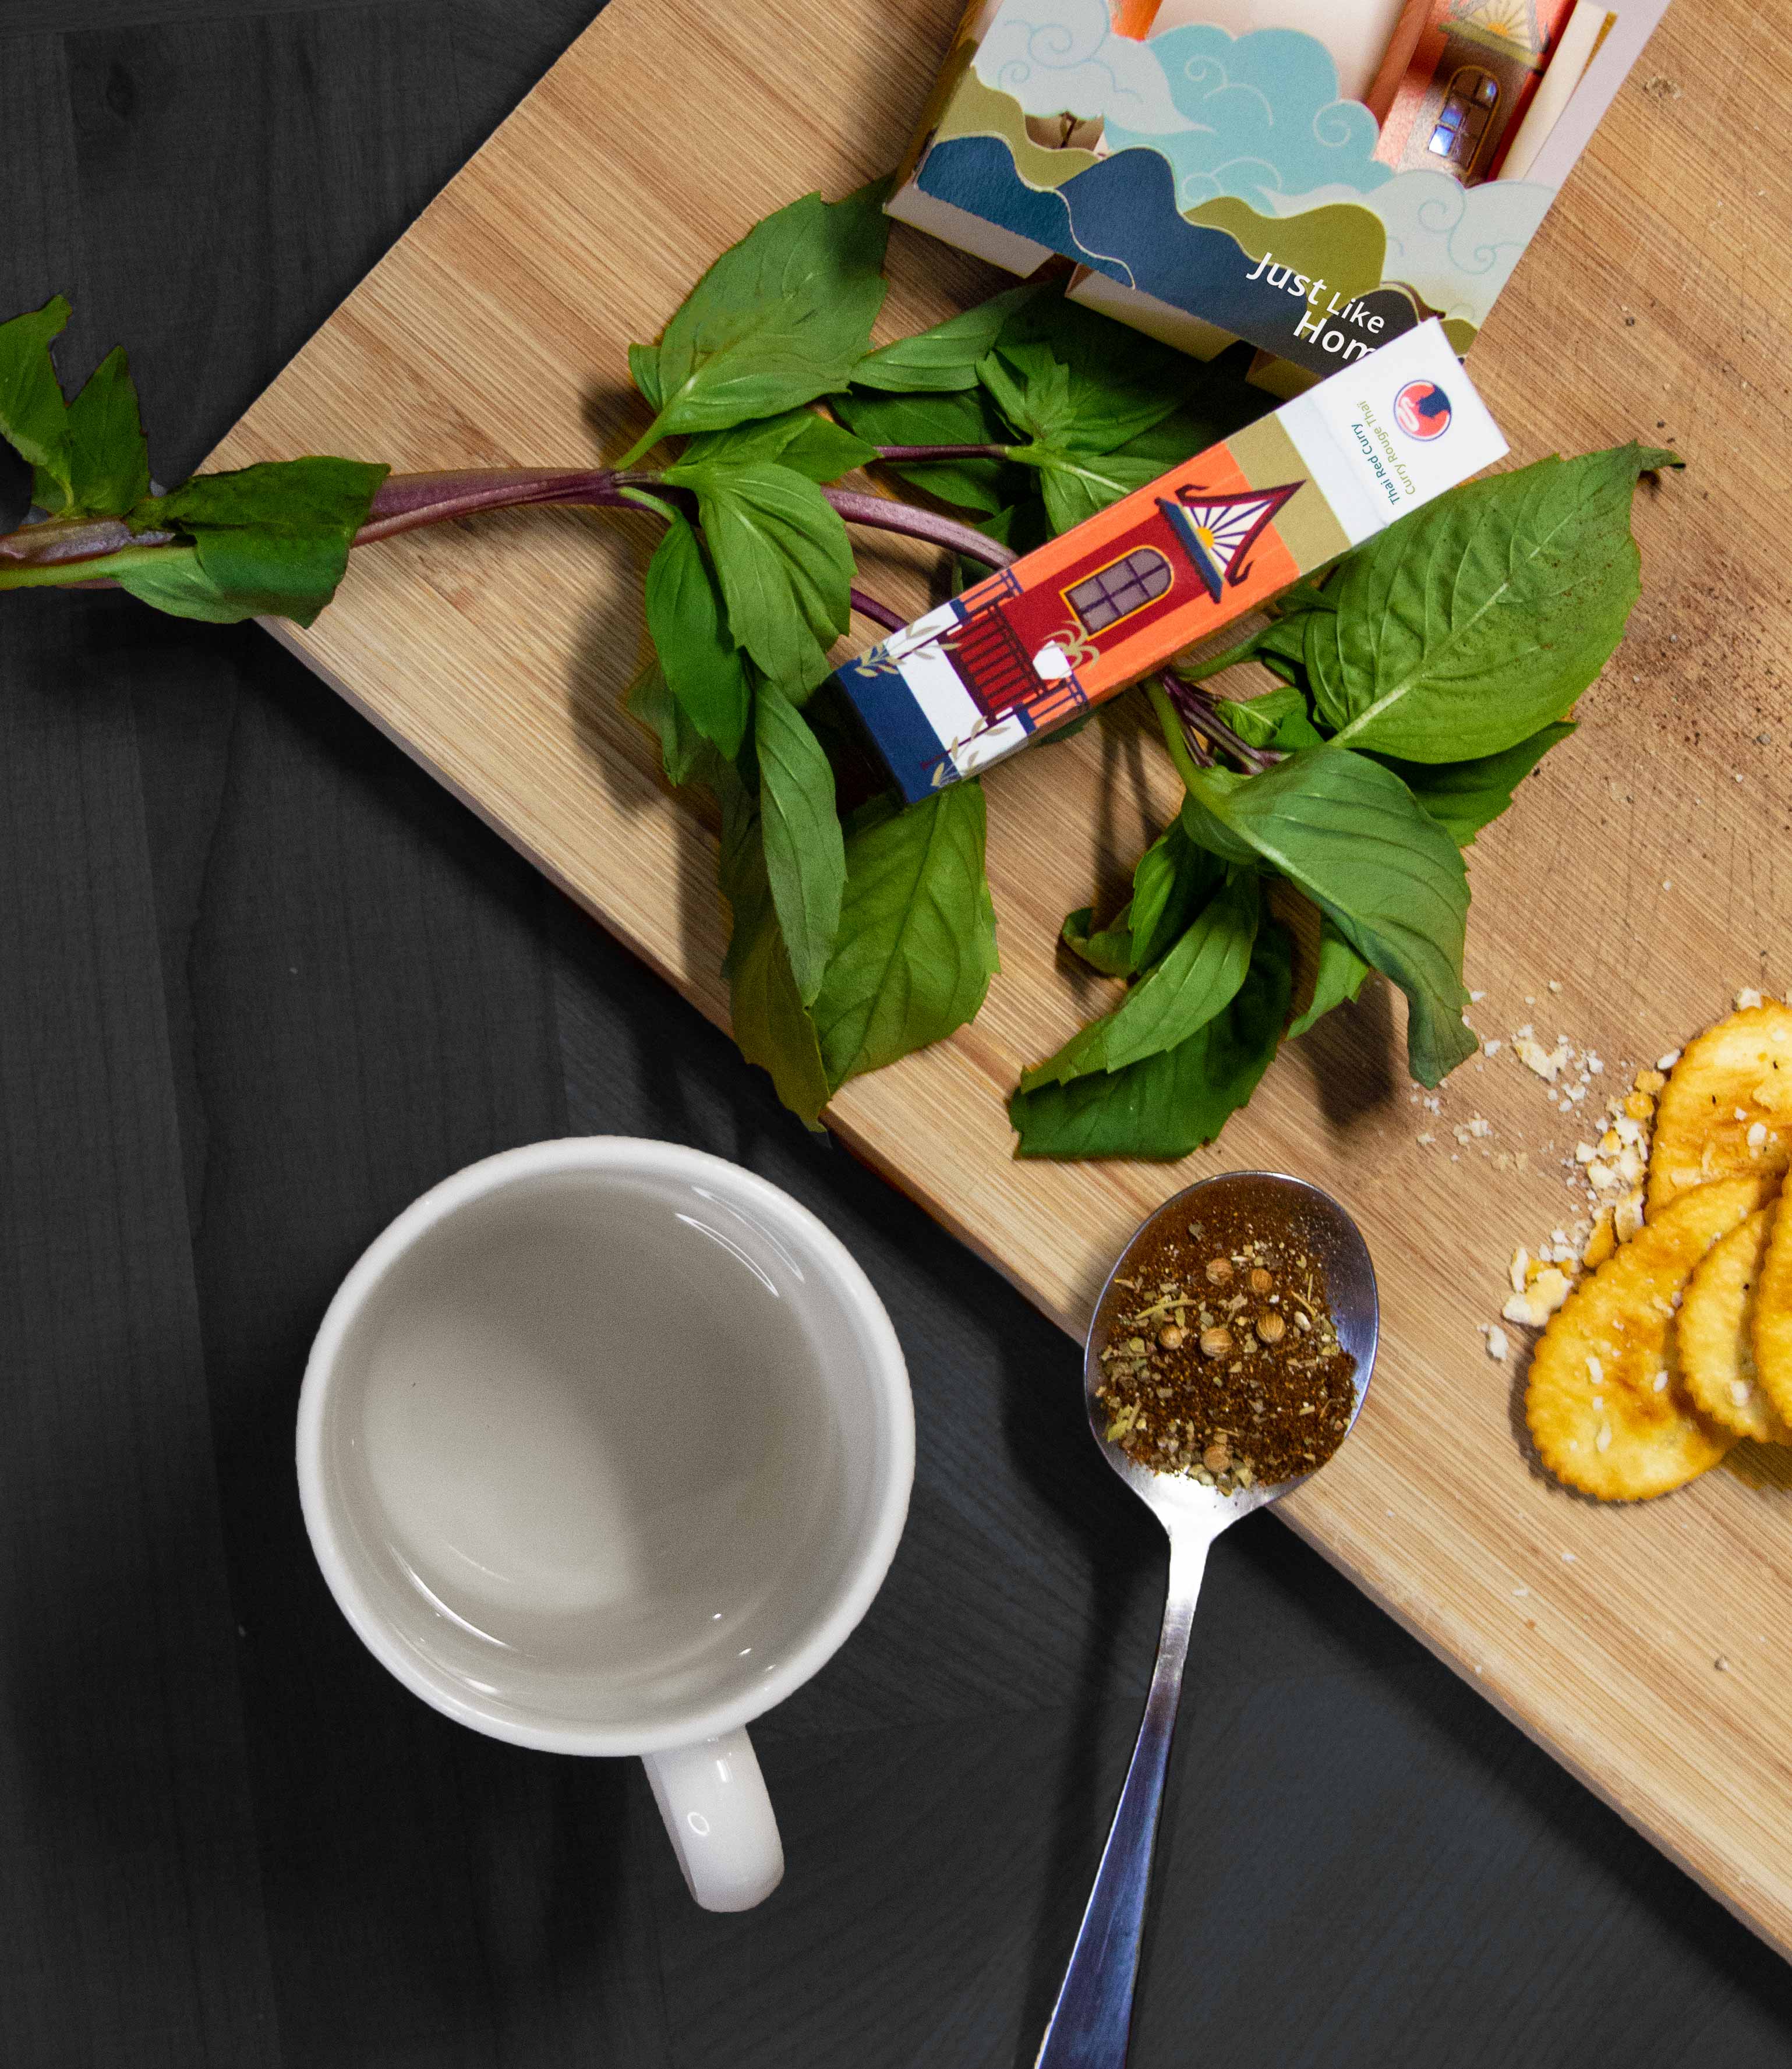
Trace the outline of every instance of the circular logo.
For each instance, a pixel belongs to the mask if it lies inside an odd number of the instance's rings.
[[[1447,430],[1451,420],[1451,408],[1445,392],[1434,382],[1422,380],[1410,382],[1398,392],[1393,406],[1398,425],[1407,435],[1423,442],[1435,439]]]

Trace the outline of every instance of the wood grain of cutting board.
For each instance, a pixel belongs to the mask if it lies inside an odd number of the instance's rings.
[[[1177,1166],[1018,1164],[1003,1105],[1017,1074],[1100,1005],[1103,984],[1055,953],[1065,909],[1114,897],[1141,843],[1174,808],[1174,780],[1122,708],[1067,743],[1021,756],[990,779],[990,862],[1004,965],[979,1021],[951,1042],[845,1089],[828,1116],[838,1133],[1075,1332],[1131,1226],[1172,1190],[1217,1168],[1278,1165],[1333,1188],[1361,1218],[1381,1272],[1384,1350],[1359,1431],[1330,1467],[1278,1512],[1765,1936],[1792,1951],[1792,1485],[1782,1457],[1747,1448],[1691,1488],[1643,1508],[1597,1508],[1540,1475],[1522,1442],[1522,1356],[1502,1369],[1484,1355],[1480,1326],[1499,1314],[1508,1253],[1570,1217],[1561,1161],[1578,1132],[1505,1047],[1450,1080],[1434,1113],[1416,1102],[1401,1066],[1400,1010],[1383,986],[1284,1053],[1219,1145]],[[1689,469],[1639,498],[1645,587],[1626,646],[1582,708],[1583,725],[1474,850],[1468,976],[1485,1035],[1530,1021],[1609,1060],[1651,1061],[1725,1008],[1737,987],[1791,979],[1787,749],[1792,475],[1786,363],[1792,202],[1778,113],[1792,99],[1791,21],[1730,0],[1681,0],[1627,85],[1483,333],[1472,370],[1521,459],[1638,436],[1675,443]],[[895,163],[955,21],[959,0],[617,0],[251,410],[212,465],[333,451],[410,467],[580,463],[627,446],[645,420],[625,383],[625,345],[654,335],[708,259],[773,207],[812,187],[834,196]],[[616,703],[637,659],[647,523],[594,513],[529,512],[424,533],[357,554],[338,600],[312,630],[280,636],[715,1019],[725,1018],[712,837],[659,781],[655,753]],[[899,230],[883,336],[915,329],[997,284],[969,262]],[[915,563],[869,547],[867,586],[918,601]]]

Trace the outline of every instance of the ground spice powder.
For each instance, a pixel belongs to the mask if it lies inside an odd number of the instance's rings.
[[[1355,1358],[1341,1347],[1327,1298],[1322,1266],[1292,1233],[1235,1209],[1197,1212],[1182,1231],[1169,1227],[1127,1259],[1125,1275],[1112,1280],[1098,1320],[1098,1398],[1108,1412],[1107,1439],[1153,1471],[1186,1474],[1224,1492],[1284,1481],[1313,1471],[1332,1455],[1347,1433],[1355,1405]]]

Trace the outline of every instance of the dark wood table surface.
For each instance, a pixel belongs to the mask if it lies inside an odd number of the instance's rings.
[[[1161,1545],[1083,1434],[1076,1349],[902,1198],[790,1120],[720,1037],[256,629],[184,626],[111,595],[41,594],[0,606],[0,2063],[17,2069],[793,2069],[1030,2064],[1103,1838],[1146,1687],[1164,1575]],[[292,1410],[306,1346],[337,1280],[397,1209],[452,1169],[505,1145],[569,1132],[632,1132],[694,1142],[756,1168],[814,1206],[856,1251],[891,1308],[912,1368],[920,1448],[909,1528],[886,1589],[843,1654],[755,1732],[786,1834],[787,1881],[762,1909],[723,1919],[690,1906],[635,1763],[557,1760],[480,1740],[424,1709],[366,1656],[329,1601],[304,1540],[292,1470]],[[1153,2066],[1746,2064],[1792,2060],[1792,1981],[1786,1966],[1267,1516],[1223,1539],[1209,1568],[1160,1854],[1133,2061]],[[130,345],[161,480],[179,480],[586,21],[587,0],[7,0],[0,8],[0,316],[70,294],[65,378]]]

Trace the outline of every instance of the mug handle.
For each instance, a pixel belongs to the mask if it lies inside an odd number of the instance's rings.
[[[720,1736],[643,1757],[650,1783],[691,1895],[704,1909],[738,1912],[757,1904],[778,1885],[784,1871],[784,1857],[777,1824],[753,1748],[745,1728],[737,1728]]]

